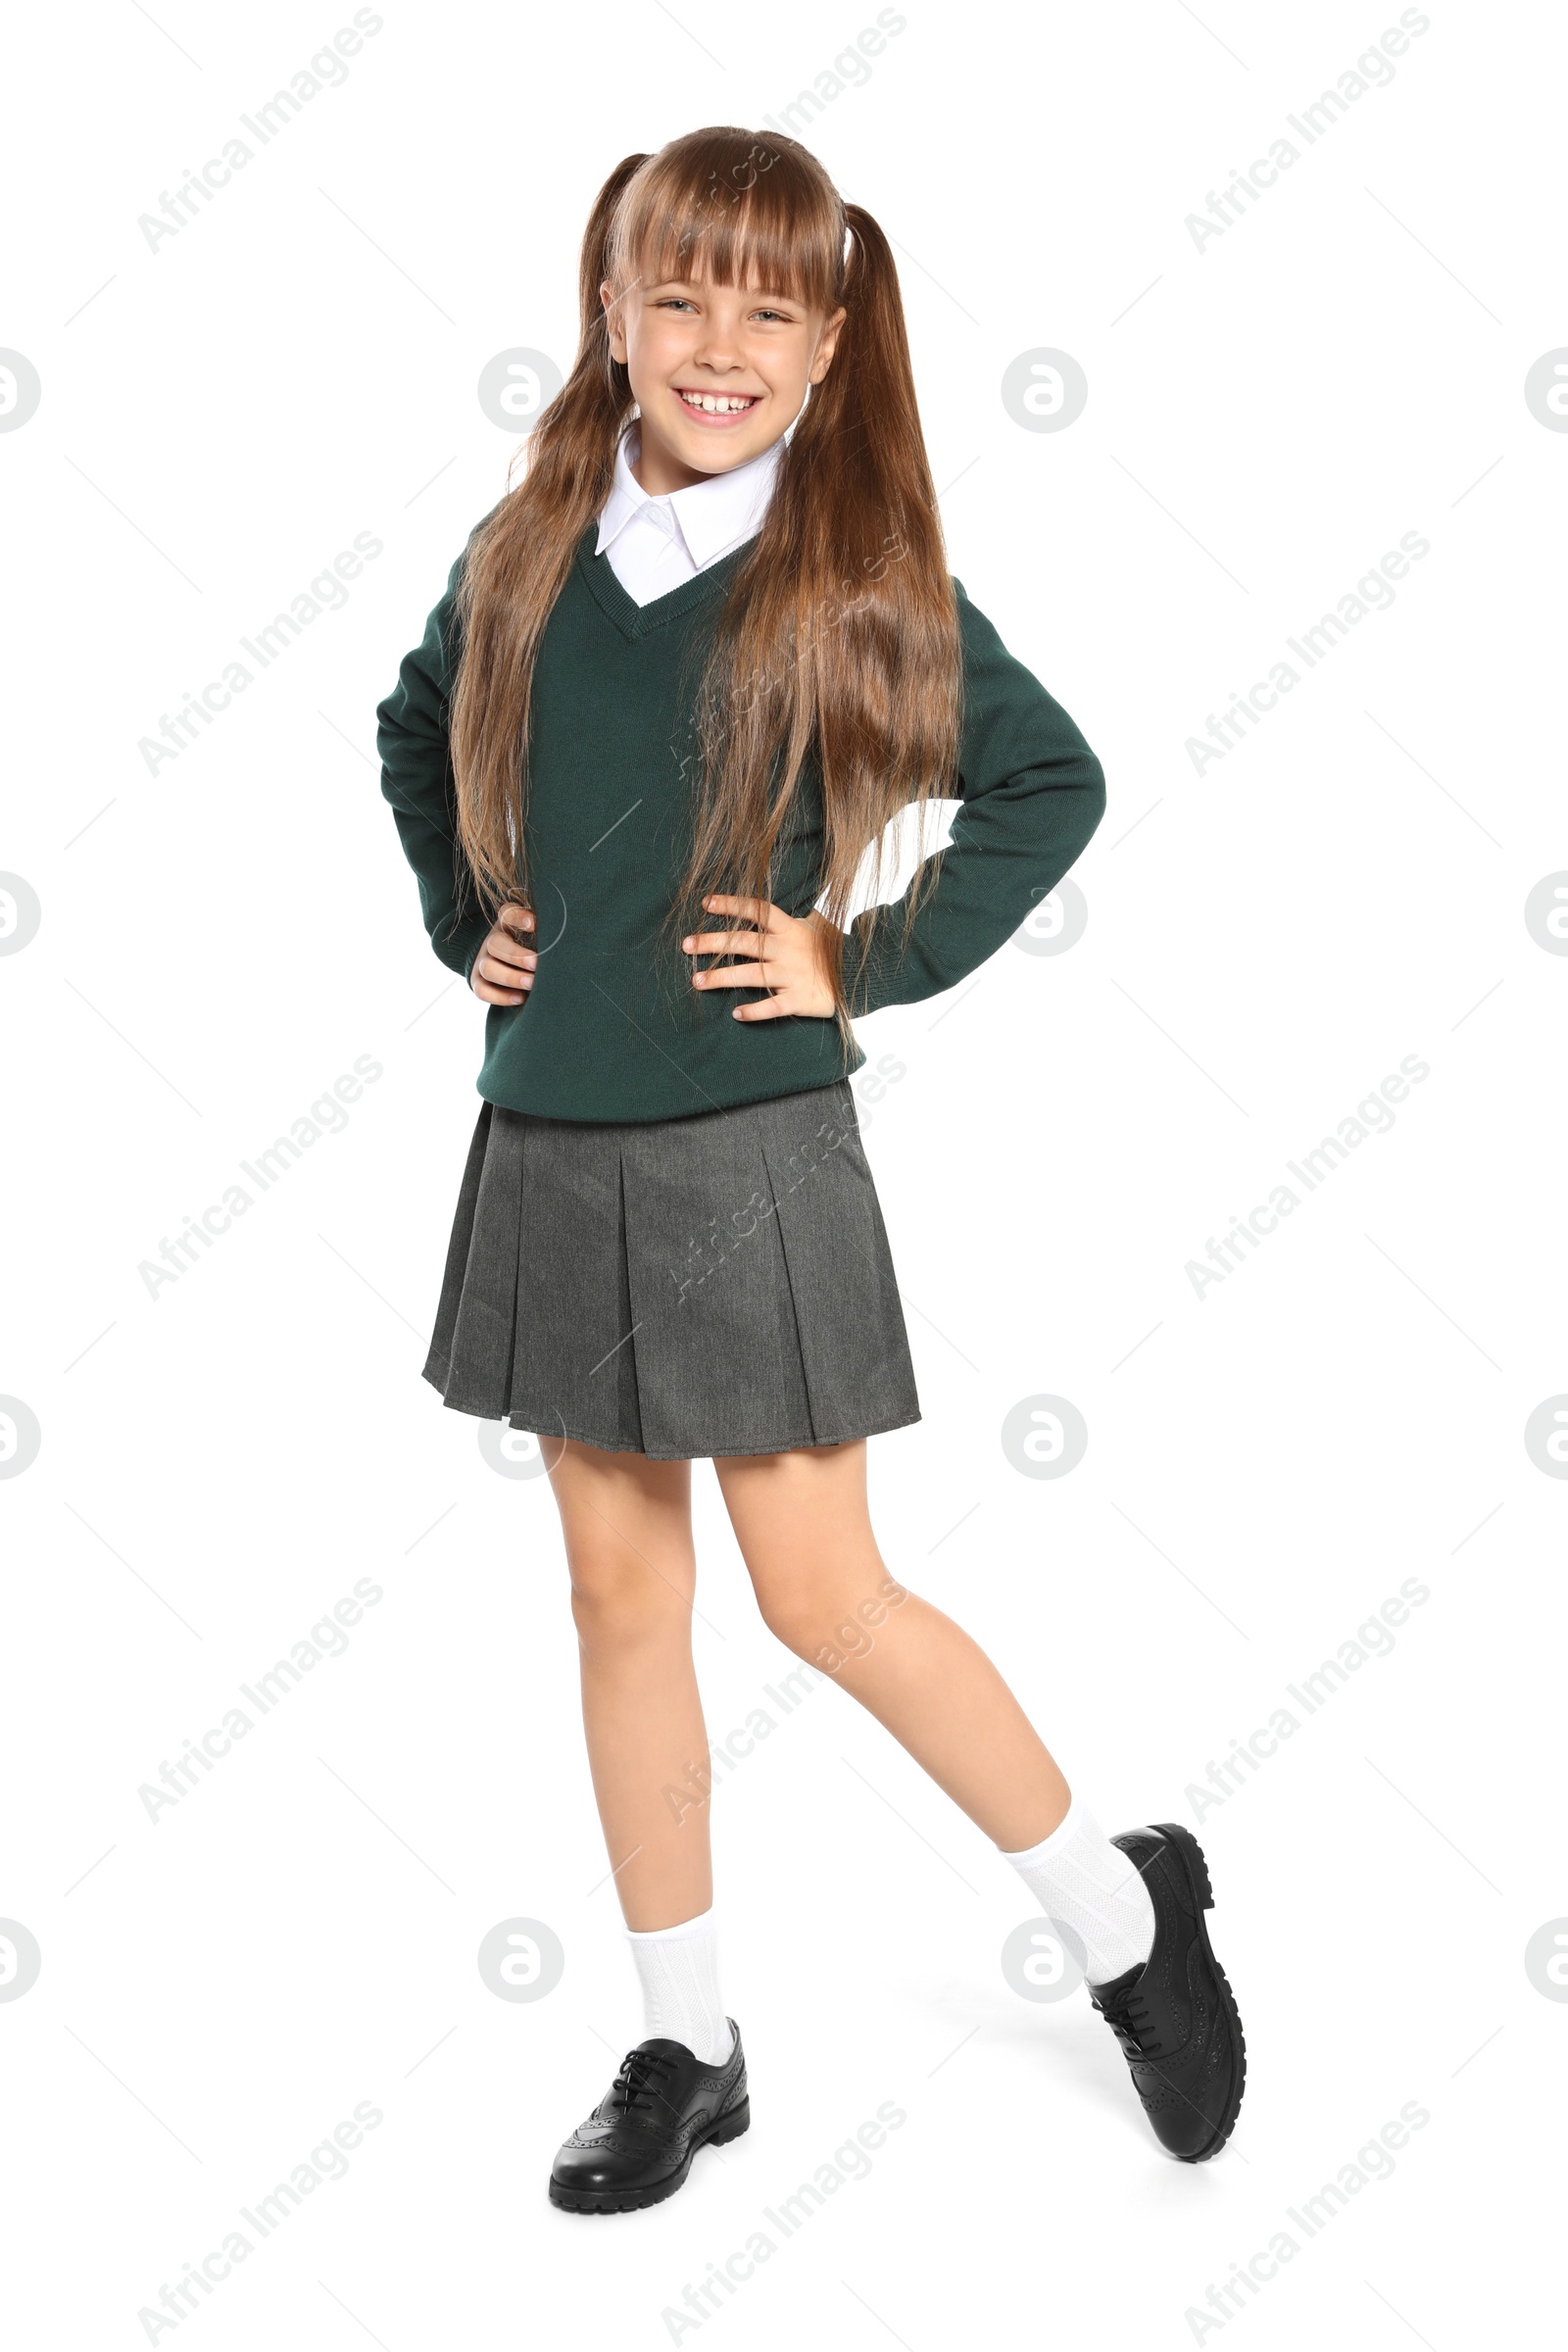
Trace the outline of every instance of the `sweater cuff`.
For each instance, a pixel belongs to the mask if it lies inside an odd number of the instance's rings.
[[[487,918],[479,918],[471,939],[466,941],[463,968],[464,981],[472,989],[472,968],[492,927]]]
[[[896,974],[904,925],[903,908],[897,906],[879,905],[855,917],[846,933],[844,953],[844,981],[847,1005],[851,1019],[862,1018],[896,1000]]]
[[[432,945],[440,960],[471,986],[472,967],[492,926],[487,917],[478,914],[452,925],[445,935],[432,938]]]

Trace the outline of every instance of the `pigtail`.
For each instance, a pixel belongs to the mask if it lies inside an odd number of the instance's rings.
[[[462,651],[451,710],[451,740],[460,843],[484,911],[492,917],[509,899],[531,905],[525,829],[526,757],[533,672],[539,640],[584,533],[610,493],[616,446],[633,410],[627,369],[611,355],[601,285],[609,271],[612,232],[627,185],[649,157],[632,154],[610,175],[595,200],[581,244],[579,264],[579,347],[571,374],[536,422],[528,445],[526,477],[479,528],[470,544],[457,599]]]
[[[830,368],[810,396],[780,464],[765,523],[721,614],[697,709],[704,768],[690,869],[670,920],[672,933],[695,922],[703,897],[715,890],[770,899],[775,855],[809,760],[820,774],[824,838],[821,912],[842,933],[861,888],[881,897],[889,821],[912,804],[923,854],[930,803],[953,792],[961,718],[961,657],[956,606],[919,417],[896,267],[888,240],[868,212],[843,207],[842,261],[829,305],[847,313]],[[923,858],[904,905],[901,954],[936,872]],[[832,975],[839,1027],[849,1040],[851,992],[838,944]]]

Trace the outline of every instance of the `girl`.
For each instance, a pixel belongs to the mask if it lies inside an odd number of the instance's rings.
[[[1105,1838],[979,1647],[887,1570],[866,1514],[866,1439],[920,1417],[898,1289],[848,1079],[863,1062],[851,1018],[953,987],[1003,944],[1076,859],[1103,811],[1102,772],[1081,734],[948,574],[889,243],[795,141],[713,127],[622,162],[597,198],[581,251],[581,344],[570,378],[534,426],[525,477],[478,526],[379,716],[384,780],[435,951],[490,1008],[471,1144],[425,1373],[449,1406],[540,1434],[564,1533],[592,1779],[645,1999],[646,2035],[554,2162],[549,2195],[571,2212],[625,2212],[672,2194],[701,2145],[736,2137],[750,2123],[742,2038],[719,1999],[706,1805],[672,1802],[709,1746],[691,1659],[690,1461],[710,1457],[767,1627],[870,1710],[999,1847],[1077,1951],[1160,2142],[1191,2162],[1212,2155],[1234,2127],[1246,2069],[1239,2018],[1207,1938],[1208,1876],[1192,1834],[1170,1823]],[[960,800],[948,849],[923,860],[903,900],[846,919],[858,869],[902,808]]]

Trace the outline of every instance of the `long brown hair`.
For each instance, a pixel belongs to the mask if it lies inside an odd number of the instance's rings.
[[[776,846],[809,761],[820,776],[824,832],[820,908],[842,930],[866,851],[875,849],[878,883],[885,828],[902,808],[952,792],[960,727],[961,656],[956,612],[915,398],[895,262],[883,232],[861,207],[845,204],[818,161],[792,139],[723,126],[687,133],[652,156],[628,156],[603,185],[588,222],[580,256],[580,345],[570,376],[533,428],[524,477],[474,535],[458,600],[464,644],[451,710],[460,838],[487,912],[529,892],[525,818],[530,698],[539,641],[580,541],[610,495],[618,442],[634,412],[627,368],[612,359],[601,283],[608,279],[617,300],[674,274],[779,292],[825,316],[847,311],[835,355],[782,450],[763,525],[741,558],[718,614],[697,698],[689,865],[670,912],[672,931],[691,928],[702,897],[717,890],[768,899]],[[846,1020],[843,970],[834,971],[839,1019]]]

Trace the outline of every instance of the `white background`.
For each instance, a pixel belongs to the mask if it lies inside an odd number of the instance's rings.
[[[430,956],[372,760],[374,711],[514,451],[474,397],[483,364],[514,345],[571,359],[577,240],[595,189],[620,157],[702,123],[776,118],[876,12],[397,5],[331,88],[156,252],[136,222],[351,20],[349,8],[95,4],[17,29],[5,169],[14,245],[0,337],[40,371],[42,405],[0,448],[8,510],[4,867],[39,894],[38,937],[0,965],[14,1110],[0,1387],[38,1417],[38,1458],[3,1485],[7,1838],[0,1905],[42,1948],[38,1983],[1,2009],[18,2341],[111,2348],[361,2101],[384,2117],[350,2161],[161,2341],[221,2346],[735,2343],[937,2349],[964,2340],[1460,2347],[1519,2332],[1556,2211],[1543,2164],[1568,2013],[1526,1978],[1526,1941],[1565,1911],[1557,1761],[1564,1486],[1526,1455],[1526,1416],[1566,1388],[1560,1162],[1565,960],[1529,936],[1526,894],[1567,864],[1559,722],[1565,437],[1529,413],[1526,370],[1568,339],[1560,235],[1563,25],[1544,9],[1432,6],[1429,30],[1236,224],[1199,250],[1185,223],[1398,17],[1366,1],[1026,10],[909,2],[905,27],[804,135],[895,239],[953,569],[1103,757],[1111,808],[1079,869],[1088,932],[1059,957],[1004,950],[964,991],[862,1025],[904,1075],[860,1104],[907,1307],[925,1420],[871,1449],[887,1559],[991,1648],[1105,1828],[1174,1817],[1200,1827],[1219,1893],[1213,1931],[1247,2022],[1250,2083],[1231,2150],[1201,2169],[1162,2158],[1088,2002],[1025,2004],[998,1962],[1027,1905],[1010,1871],[868,1717],[821,1689],[728,1777],[714,1803],[726,1986],[753,2067],[755,2127],[654,2213],[591,2225],[546,2204],[549,2158],[642,2031],[583,1761],[562,1550],[547,1482],[499,1476],[418,1374],[472,1117],[482,1012]],[[781,1673],[702,1466],[699,1658],[712,1736],[739,1726]],[[150,775],[137,744],[363,531],[385,552],[199,742]],[[1246,741],[1199,775],[1184,745],[1409,531],[1431,552]],[[383,1592],[349,1641],[156,1823],[137,1793],[365,1576]],[[363,1054],[384,1073],[310,1154],[156,1298],[137,1269]],[[1184,1269],[1409,1054],[1431,1074],[1251,1257],[1200,1298]],[[908,2120],[720,2309],[680,2334],[662,2315],[888,2100]],[[1378,2179],[1208,2334],[1187,2316],[1409,2101],[1431,2118]],[[1409,1577],[1430,1593],[1396,1637],[1222,1803],[1194,1792]],[[504,2003],[479,1979],[479,1938],[515,1915],[551,1925],[567,1964],[548,1999]],[[1090,1446],[1065,1479],[1020,1477],[999,1443],[1007,1410],[1042,1393],[1077,1403]],[[999,397],[1004,368],[1042,346],[1079,360],[1091,397],[1067,431],[1021,430]]]

